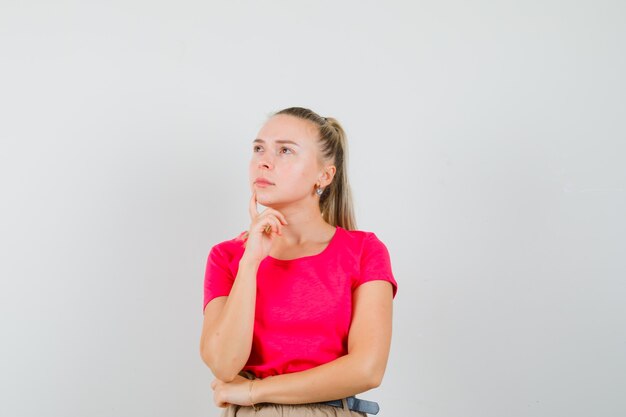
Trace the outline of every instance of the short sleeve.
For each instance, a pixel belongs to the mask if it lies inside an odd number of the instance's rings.
[[[234,282],[234,278],[228,266],[228,261],[218,246],[213,246],[209,253],[206,266],[204,284],[204,297],[203,312],[209,302],[214,298],[220,296],[227,296],[229,294]]]
[[[354,285],[353,289],[366,282],[374,280],[384,280],[390,282],[393,288],[393,299],[396,295],[398,286],[392,272],[390,257],[387,247],[374,233],[370,233],[364,240],[360,264],[360,273]]]

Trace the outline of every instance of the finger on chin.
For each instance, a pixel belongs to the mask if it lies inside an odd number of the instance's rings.
[[[249,202],[249,212],[251,219],[253,219],[259,214],[258,212],[256,199],[256,195],[255,191],[253,191]]]

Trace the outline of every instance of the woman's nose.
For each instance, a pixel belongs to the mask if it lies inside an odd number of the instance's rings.
[[[262,168],[270,169],[273,167],[273,163],[265,154],[259,161],[259,167]]]

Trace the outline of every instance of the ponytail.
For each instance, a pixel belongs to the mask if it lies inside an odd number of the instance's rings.
[[[347,165],[348,147],[346,134],[338,120],[331,117],[321,117],[310,109],[299,107],[290,107],[274,113],[273,115],[284,114],[293,116],[310,121],[318,127],[320,148],[322,160],[326,162],[330,161],[336,168],[335,175],[331,183],[324,189],[319,201],[320,209],[323,219],[328,223],[334,226],[340,226],[347,230],[353,230],[357,228],[353,207],[352,195],[348,177]]]

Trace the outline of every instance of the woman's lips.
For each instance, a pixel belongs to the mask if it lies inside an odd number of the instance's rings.
[[[260,187],[266,187],[274,184],[264,179],[257,179],[254,184]]]

